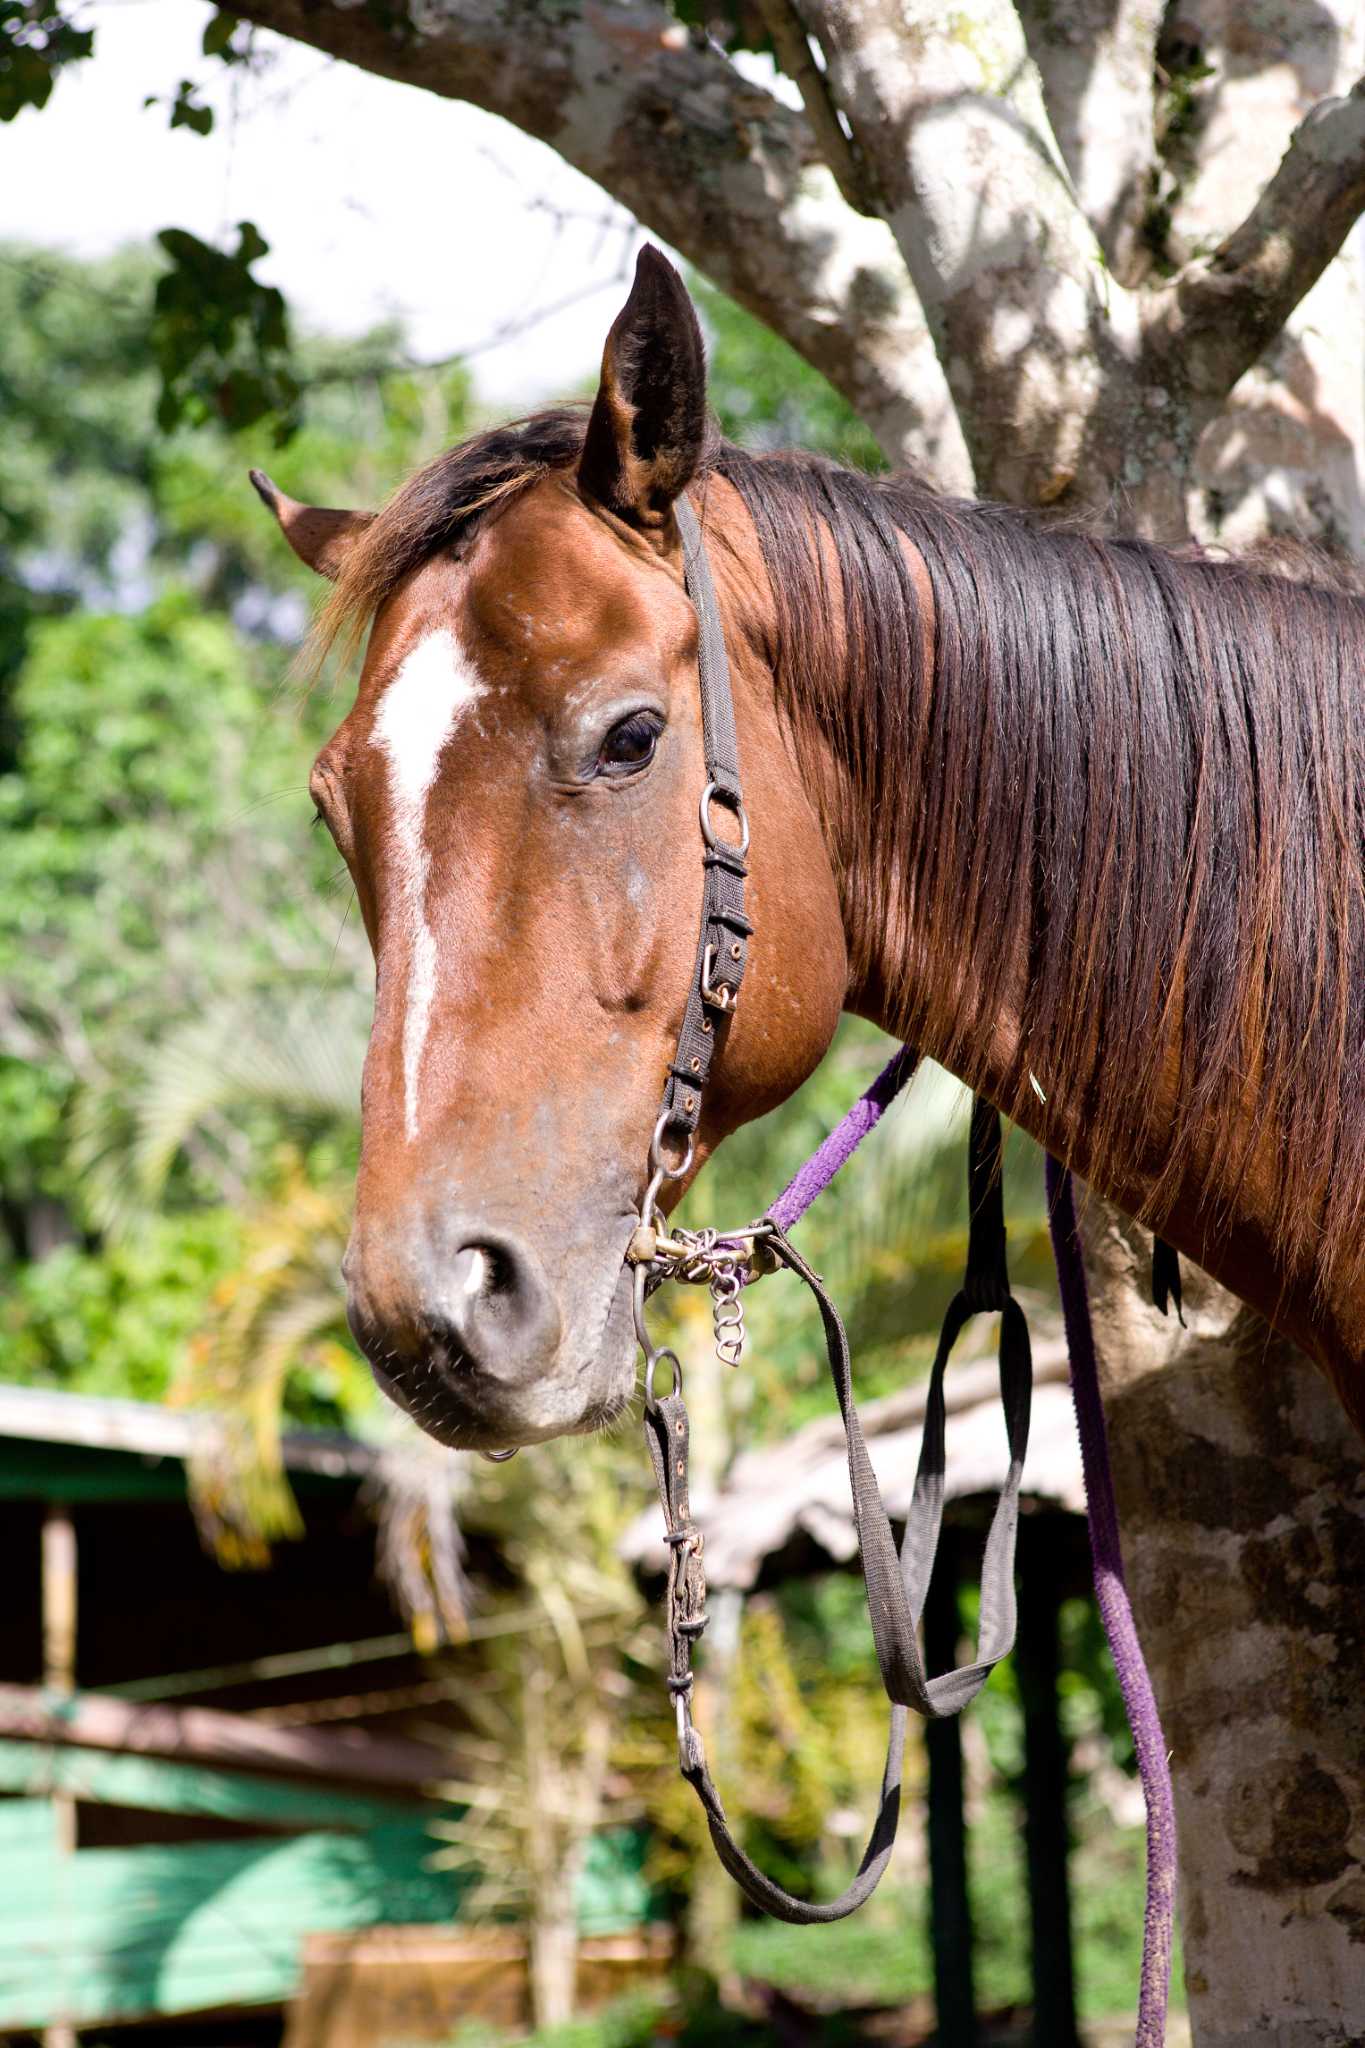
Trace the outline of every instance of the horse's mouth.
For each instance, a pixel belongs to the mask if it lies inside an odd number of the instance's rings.
[[[408,1356],[379,1347],[356,1317],[351,1318],[353,1332],[381,1392],[430,1437],[452,1449],[487,1453],[519,1448],[565,1435],[588,1435],[613,1424],[632,1403],[635,1388],[634,1359],[628,1288],[616,1289],[589,1361],[575,1373],[550,1364],[513,1382],[487,1374],[449,1343],[435,1337]]]

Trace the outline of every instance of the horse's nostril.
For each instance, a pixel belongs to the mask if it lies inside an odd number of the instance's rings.
[[[451,1286],[458,1300],[472,1302],[483,1296],[490,1296],[515,1291],[517,1284],[517,1266],[498,1247],[472,1243],[457,1253],[451,1267]]]
[[[538,1261],[530,1249],[511,1237],[483,1232],[467,1236],[453,1230],[454,1249],[428,1317],[430,1330],[448,1348],[451,1368],[482,1371],[506,1380],[526,1378],[543,1369],[559,1342],[559,1315]]]

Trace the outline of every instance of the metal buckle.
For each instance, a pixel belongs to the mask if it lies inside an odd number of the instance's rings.
[[[737,992],[726,984],[713,984],[712,977],[716,956],[716,947],[709,943],[704,954],[700,985],[700,994],[704,1004],[726,1015],[733,1013],[737,1003]]]

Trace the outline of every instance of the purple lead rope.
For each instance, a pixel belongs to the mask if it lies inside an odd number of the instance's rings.
[[[1049,1156],[1046,1165],[1050,1226],[1071,1368],[1071,1384],[1081,1449],[1096,1597],[1134,1741],[1147,1815],[1147,1886],[1135,2048],[1163,2048],[1172,1953],[1176,1842],[1171,1777],[1157,1706],[1133,1618],[1123,1570],[1117,1513],[1086,1282],[1069,1173]],[[791,1229],[842,1168],[915,1072],[919,1054],[902,1046],[783,1191],[768,1213],[784,1232]]]
[[[834,1178],[915,1072],[920,1056],[909,1047],[901,1047],[786,1187],[767,1213],[786,1234]]]
[[[1134,1740],[1146,1808],[1147,1888],[1135,2048],[1160,2048],[1165,2039],[1172,1947],[1176,1865],[1176,1841],[1171,1774],[1158,1709],[1134,1622],[1123,1569],[1118,1520],[1087,1289],[1070,1173],[1049,1156],[1045,1165],[1050,1225],[1071,1368],[1071,1383],[1082,1456],[1096,1597]]]

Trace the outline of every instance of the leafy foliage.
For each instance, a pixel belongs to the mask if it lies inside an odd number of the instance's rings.
[[[793,350],[694,272],[688,280],[710,339],[709,400],[727,436],[758,450],[799,445],[874,472],[886,466],[876,442],[845,400]]]
[[[24,107],[42,108],[50,97],[57,74],[67,65],[89,57],[93,49],[93,32],[75,27],[69,15],[50,0],[0,0],[0,121],[12,121]]]
[[[298,429],[301,389],[292,364],[289,325],[282,293],[251,275],[253,266],[268,253],[268,245],[251,222],[241,222],[235,252],[219,251],[184,229],[164,229],[157,237],[171,264],[155,288],[151,339],[162,380],[157,423],[165,433],[183,423],[197,425],[213,418],[241,430],[273,415],[275,441],[281,445]],[[213,117],[193,100],[192,90],[183,83],[172,113],[171,125],[191,125],[206,133]]]
[[[0,1304],[0,1349],[5,1381],[159,1402],[167,1396],[172,1365],[202,1326],[206,1302],[242,1256],[241,1226],[231,1209],[215,1207],[155,1219],[137,1238],[117,1245],[91,1247],[71,1240],[43,1258],[19,1263],[8,1272]]]

